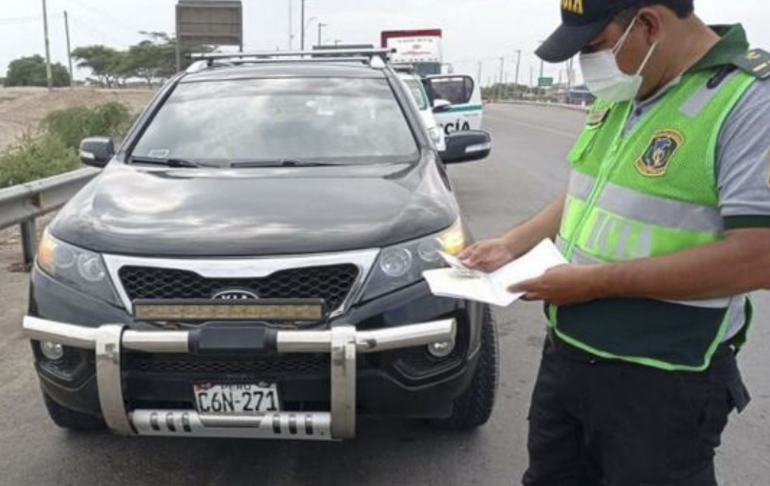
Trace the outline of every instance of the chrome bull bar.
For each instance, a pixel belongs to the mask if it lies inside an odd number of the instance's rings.
[[[183,330],[145,331],[132,330],[121,324],[108,324],[91,328],[25,316],[23,326],[25,336],[33,340],[51,342],[71,347],[94,350],[96,357],[96,375],[99,399],[104,420],[115,433],[127,435],[289,439],[312,440],[340,440],[356,437],[356,358],[358,353],[374,353],[450,341],[455,341],[456,321],[452,319],[381,329],[359,331],[352,325],[339,325],[327,330],[274,330],[239,328],[218,328],[190,331]],[[121,354],[125,351],[145,353],[218,353],[225,356],[229,350],[221,345],[228,332],[239,332],[237,351],[257,354],[263,352],[294,353],[329,353],[331,366],[331,410],[327,412],[288,412],[241,415],[202,414],[192,410],[127,410],[123,392]]]

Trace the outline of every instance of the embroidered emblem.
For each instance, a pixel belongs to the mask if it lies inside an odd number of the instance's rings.
[[[649,177],[659,177],[665,175],[672,159],[677,150],[684,143],[684,138],[682,134],[674,130],[663,130],[655,133],[651,142],[641,157],[637,160],[636,165],[637,170],[642,174]]]

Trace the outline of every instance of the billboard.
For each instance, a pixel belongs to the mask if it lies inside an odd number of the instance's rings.
[[[178,72],[182,67],[182,51],[191,46],[211,45],[218,46],[237,46],[243,51],[243,17],[242,2],[238,0],[179,0],[176,6],[177,66]]]
[[[177,36],[185,45],[229,45],[242,46],[242,5],[240,0],[179,0],[176,8],[177,22]]]
[[[443,63],[442,32],[439,28],[430,30],[416,30],[386,31],[381,33],[382,47],[389,48],[393,48],[397,51],[391,58],[391,62],[399,64],[421,64],[425,63],[438,64]]]

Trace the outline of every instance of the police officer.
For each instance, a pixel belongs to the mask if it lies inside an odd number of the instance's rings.
[[[693,0],[561,0],[563,23],[536,53],[547,62],[562,62],[578,54],[585,82],[597,98],[583,131],[567,158],[573,168],[568,191],[534,218],[496,239],[477,243],[460,255],[467,265],[490,272],[526,252],[543,238],[552,238],[570,262],[516,288],[547,304],[548,334],[530,410],[529,465],[522,482],[528,486],[631,485],[715,486],[713,458],[731,411],[744,409],[750,399],[736,364],[736,352],[745,341],[752,313],[746,293],[770,287],[770,80],[770,54],[750,49],[741,25],[709,27],[694,14]]]

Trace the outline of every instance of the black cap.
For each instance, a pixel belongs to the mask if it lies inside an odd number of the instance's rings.
[[[672,2],[667,0],[558,0],[561,2],[562,24],[536,51],[536,55],[547,62],[554,63],[563,62],[573,57],[595,39],[620,12],[628,8],[641,4],[645,5],[656,4],[666,5]]]

